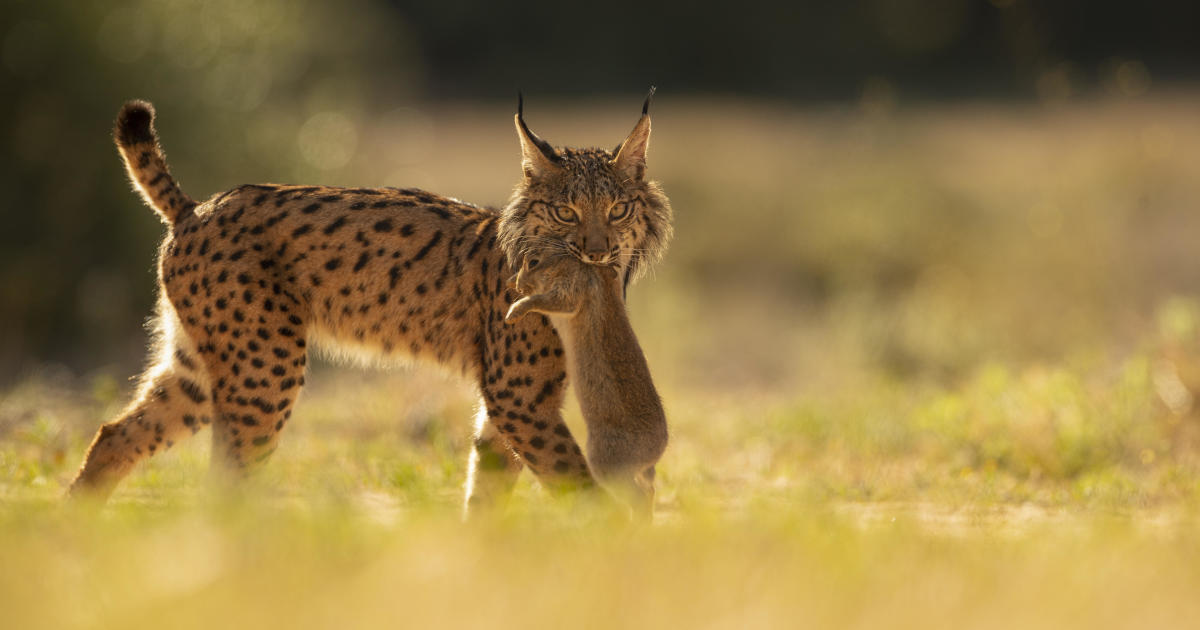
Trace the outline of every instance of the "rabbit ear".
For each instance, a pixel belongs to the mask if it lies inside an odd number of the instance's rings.
[[[527,178],[535,178],[560,169],[561,158],[552,146],[533,133],[526,124],[523,118],[523,97],[519,92],[518,111],[515,117],[515,122],[523,153],[522,164],[524,173]]]
[[[646,166],[646,155],[648,148],[651,125],[648,110],[655,88],[651,87],[643,106],[642,115],[629,135],[616,151],[612,163],[617,168],[623,172],[632,180],[639,180],[643,179]]]

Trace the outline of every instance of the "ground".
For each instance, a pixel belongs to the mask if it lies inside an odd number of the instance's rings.
[[[64,508],[58,501],[97,425],[120,409],[131,389],[124,366],[81,372],[54,365],[37,366],[0,395],[0,607],[12,627],[410,626],[631,627],[1195,627],[1200,621],[1200,419],[1192,404],[1200,386],[1200,257],[1195,255],[1200,135],[1193,94],[1143,100],[999,106],[929,106],[894,112],[664,104],[656,119],[649,174],[662,179],[678,213],[678,239],[662,268],[630,291],[631,314],[664,398],[673,438],[659,469],[659,512],[653,527],[625,527],[523,479],[506,514],[464,525],[457,520],[474,399],[467,384],[424,368],[377,371],[318,364],[272,462],[240,497],[213,493],[206,484],[207,433],[136,470],[102,510]],[[507,146],[472,127],[477,111],[439,118],[449,157],[465,142]],[[561,122],[583,118],[619,131],[625,124],[569,111],[537,132],[565,143],[592,136],[592,127]],[[464,177],[441,183],[451,195],[487,184]]]

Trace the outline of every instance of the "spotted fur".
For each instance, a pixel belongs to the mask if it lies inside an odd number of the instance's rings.
[[[502,223],[512,215],[477,206],[415,189],[266,185],[243,185],[198,203],[185,195],[170,174],[153,126],[154,112],[147,102],[130,102],[120,112],[114,137],[135,186],[169,226],[158,257],[159,293],[156,349],[135,399],[116,419],[100,427],[72,486],[72,493],[106,496],[136,463],[211,425],[215,468],[238,476],[271,456],[303,385],[312,344],[384,360],[418,357],[452,368],[478,384],[481,398],[467,486],[468,504],[492,503],[506,495],[523,466],[551,486],[593,485],[585,457],[560,416],[568,374],[562,344],[546,318],[530,318],[511,325],[503,320],[515,296],[505,283],[514,271],[509,262],[531,247],[547,247],[549,242],[513,239],[501,247]],[[662,252],[640,253],[638,241],[625,238],[614,261],[631,269]],[[554,199],[528,177],[513,199]]]

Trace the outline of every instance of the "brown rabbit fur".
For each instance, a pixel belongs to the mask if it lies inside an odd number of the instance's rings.
[[[517,290],[526,296],[514,303],[505,318],[511,323],[531,312],[547,314],[566,347],[568,371],[588,429],[587,459],[594,477],[620,498],[629,502],[639,516],[648,517],[653,509],[655,465],[667,447],[668,435],[665,414],[646,361],[630,323],[623,299],[623,286],[615,268],[588,264],[566,253],[549,252],[539,257],[528,256],[514,280]]]

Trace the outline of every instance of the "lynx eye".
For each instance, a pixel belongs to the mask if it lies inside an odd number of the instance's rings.
[[[632,213],[633,205],[632,201],[615,204],[609,211],[609,220],[612,222],[620,221],[628,217]]]
[[[552,214],[555,219],[566,224],[576,223],[578,219],[576,212],[571,208],[566,206],[555,206],[552,210]]]

